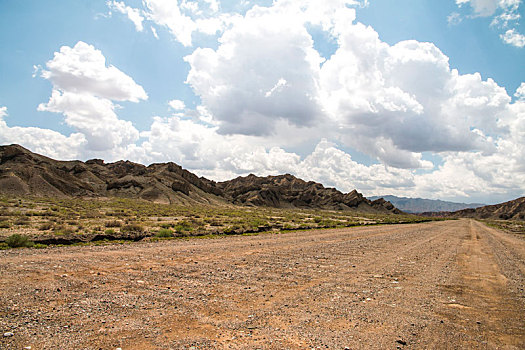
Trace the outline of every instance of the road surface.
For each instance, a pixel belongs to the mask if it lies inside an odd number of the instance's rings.
[[[13,349],[127,349],[465,349],[525,349],[525,238],[489,228],[475,220],[461,220],[404,225],[376,226],[206,239],[177,240],[120,245],[11,250],[0,252],[0,330],[4,336],[0,338],[0,348]]]

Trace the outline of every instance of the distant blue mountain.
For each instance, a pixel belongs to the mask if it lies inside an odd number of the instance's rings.
[[[371,201],[382,198],[392,203],[396,207],[401,210],[410,213],[437,212],[442,212],[447,211],[452,212],[469,208],[476,208],[484,206],[486,204],[476,203],[469,204],[463,203],[458,203],[439,200],[435,200],[418,198],[413,198],[399,197],[391,195],[384,196],[376,196],[368,197]]]

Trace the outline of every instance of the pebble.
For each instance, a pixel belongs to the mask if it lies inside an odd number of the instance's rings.
[[[6,332],[2,335],[5,337],[10,337],[14,336],[14,333],[12,332]]]

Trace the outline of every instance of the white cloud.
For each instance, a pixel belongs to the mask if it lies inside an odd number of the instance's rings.
[[[152,25],[150,28],[152,32],[152,33],[157,40],[159,39],[159,37],[156,30]]]
[[[510,29],[505,32],[505,34],[500,35],[501,39],[508,44],[509,44],[516,47],[521,48],[525,47],[525,35],[519,33],[514,29]]]
[[[107,151],[120,147],[124,147],[138,140],[139,133],[129,121],[120,120],[115,112],[115,106],[110,100],[125,100],[136,102],[140,99],[147,99],[147,95],[142,87],[134,82],[132,78],[113,66],[106,67],[105,58],[101,52],[92,46],[80,41],[72,48],[65,46],[61,47],[59,52],[55,52],[54,58],[46,63],[47,70],[42,70],[42,76],[52,82],[53,86],[52,94],[48,102],[38,106],[38,111],[47,111],[64,114],[66,123],[74,128],[84,135],[87,142],[86,148],[91,151]]]
[[[470,4],[476,15],[480,16],[484,16],[484,17],[493,15],[500,6],[500,0],[456,0],[456,4],[460,6],[466,4]]]
[[[185,46],[191,46],[192,42],[192,32],[196,29],[196,25],[190,17],[182,14],[177,1],[161,0],[145,0],[144,3],[147,8],[146,17],[160,25],[167,26],[174,37]]]
[[[450,26],[457,25],[461,23],[462,22],[462,18],[460,14],[456,12],[454,12],[447,16],[447,21],[449,25]]]
[[[180,100],[175,99],[168,102],[168,103],[171,108],[175,110],[184,110],[185,108],[186,107],[184,102]]]
[[[390,165],[403,168],[429,167],[428,162],[422,161],[420,152],[438,152],[477,149],[487,150],[492,148],[491,141],[472,130],[476,128],[491,131],[496,130],[495,120],[491,124],[489,119],[502,110],[510,100],[505,91],[491,80],[483,82],[480,76],[462,76],[449,68],[448,59],[434,44],[414,41],[404,41],[392,46],[380,41],[374,30],[361,24],[350,25],[346,21],[343,27],[337,28],[339,48],[321,68],[321,90],[324,109],[339,126],[342,134],[341,139],[347,145],[373,156]]]
[[[525,100],[525,82],[522,82],[520,86],[517,89],[514,95],[514,96],[518,98],[518,99]]]
[[[66,118],[65,120],[68,125],[73,127],[85,136],[90,150],[99,151],[111,150],[117,147],[128,145],[138,140],[139,133],[133,126],[131,122],[120,120],[114,111],[114,106],[110,100],[98,98],[92,95],[67,92],[62,92],[58,90],[54,90],[50,99],[46,104],[41,104],[37,107],[39,111],[46,111],[65,114]]]
[[[54,58],[46,63],[47,70],[42,70],[42,77],[51,81],[55,88],[65,91],[86,94],[91,94],[103,98],[121,101],[130,101],[137,102],[148,98],[146,93],[143,88],[139,85],[130,77],[112,65],[106,66],[106,61],[101,51],[97,50],[93,46],[80,41],[73,48],[66,46],[62,46],[59,52],[55,52]]]
[[[49,156],[58,159],[73,159],[81,157],[80,149],[85,142],[84,136],[79,133],[72,134],[68,137],[58,132],[47,129],[32,127],[9,127],[3,118],[7,115],[7,107],[0,107],[0,144],[4,145],[9,144],[20,144],[30,149],[35,152]]]
[[[137,31],[143,31],[144,27],[143,26],[144,17],[141,14],[140,10],[126,6],[124,2],[114,1],[108,1],[107,4],[109,8],[119,12],[127,16],[134,24]]]
[[[199,48],[185,58],[191,67],[187,80],[209,111],[220,124],[219,131],[223,133],[268,135],[274,132],[275,120],[284,119],[295,125],[310,125],[320,114],[317,98],[319,65],[322,60],[318,53],[313,47],[313,41],[301,22],[289,13],[288,7],[275,5],[271,8],[255,7],[248,11],[243,19],[238,21],[219,38],[220,45],[218,49]],[[286,86],[276,86],[279,82],[286,81]],[[266,96],[275,87],[274,91]]]

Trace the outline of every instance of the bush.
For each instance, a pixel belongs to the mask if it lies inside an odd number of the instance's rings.
[[[131,223],[122,227],[121,230],[123,232],[143,232],[144,230],[143,226],[140,225],[135,223]]]
[[[62,235],[71,234],[75,232],[73,229],[64,225],[58,225],[53,228],[55,234],[58,235]]]
[[[111,235],[115,234],[115,230],[113,229],[106,229],[105,232],[105,234]]]
[[[13,234],[6,239],[6,243],[9,247],[13,248],[24,247],[29,247],[33,246],[33,242],[29,240],[30,239],[26,236],[18,234]]]
[[[192,231],[193,229],[192,224],[185,220],[184,220],[175,225],[174,228],[177,233],[182,233],[186,231]]]
[[[105,223],[105,227],[109,227],[107,228],[114,227],[120,227],[122,226],[122,222],[118,220],[113,220],[111,221],[106,221]]]
[[[155,235],[156,237],[165,238],[173,237],[173,231],[169,229],[167,229],[161,228]]]

